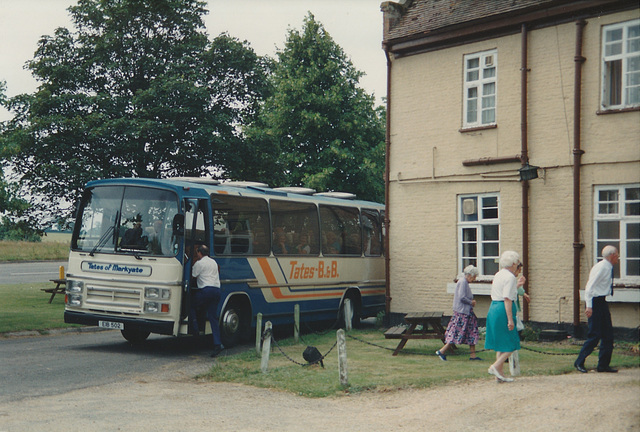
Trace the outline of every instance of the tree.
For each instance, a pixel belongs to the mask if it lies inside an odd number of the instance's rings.
[[[267,64],[245,43],[223,33],[209,42],[202,20],[205,2],[197,0],[79,0],[78,5],[69,8],[76,31],[58,27],[53,35],[41,38],[34,59],[27,64],[32,73],[41,83],[35,94],[12,97],[5,105],[16,114],[7,124],[0,145],[13,153],[11,160],[31,194],[39,198],[33,202],[35,208],[55,209],[61,201],[74,201],[88,180],[112,177],[164,177],[178,175],[197,175],[218,172],[235,159],[227,155],[240,140],[239,125],[250,121],[266,88]]]
[[[310,12],[305,19],[302,31],[290,30],[283,50],[277,53],[278,61],[274,66],[271,96],[266,99],[258,119],[246,129],[249,142],[262,143],[265,157],[272,163],[272,171],[262,173],[262,180],[270,183],[305,186],[323,191],[332,190],[353,192],[360,198],[382,201],[384,193],[384,143],[385,135],[384,108],[374,108],[374,98],[357,86],[363,74],[356,69],[341,49]]]
[[[28,202],[17,197],[17,184],[6,182],[4,172],[4,166],[0,162],[0,240],[24,240],[39,241],[40,238],[37,231],[31,228],[28,222],[20,219],[28,208]],[[6,83],[0,80],[0,104],[6,103]],[[4,160],[4,153],[2,148],[0,148],[0,155]],[[5,126],[0,123],[0,135]]]

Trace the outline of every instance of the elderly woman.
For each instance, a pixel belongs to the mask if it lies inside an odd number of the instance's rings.
[[[470,360],[482,360],[476,356],[475,346],[479,338],[477,318],[473,312],[473,308],[476,304],[469,284],[475,280],[479,273],[478,269],[472,265],[468,265],[463,272],[463,276],[459,279],[455,290],[453,304],[453,315],[449,322],[445,335],[445,345],[439,350],[435,352],[441,360],[446,361],[446,357],[445,353],[452,344],[466,344],[470,346]]]
[[[513,351],[520,349],[520,342],[518,333],[515,328],[516,314],[516,309],[513,303],[517,297],[517,289],[525,283],[524,275],[518,278],[522,265],[518,252],[506,251],[501,255],[499,263],[501,269],[494,277],[491,290],[492,303],[489,309],[486,321],[486,328],[485,349],[496,350],[496,361],[489,367],[488,372],[496,377],[497,382],[513,382],[512,378],[503,377],[503,365]]]

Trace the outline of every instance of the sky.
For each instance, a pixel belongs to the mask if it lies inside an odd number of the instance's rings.
[[[304,17],[311,12],[351,60],[356,69],[366,74],[360,81],[361,86],[368,94],[375,94],[377,104],[381,104],[386,92],[386,59],[381,47],[382,37],[382,13],[380,9],[381,0],[208,0],[209,13],[204,19],[210,39],[225,31],[238,39],[248,41],[257,54],[275,56],[276,50],[284,48],[288,28],[301,30]],[[67,8],[76,4],[76,0],[0,0],[0,81],[6,81],[8,97],[24,93],[34,93],[38,83],[24,67],[25,63],[33,58],[39,38],[44,35],[53,35],[56,28],[61,27],[73,29]],[[11,119],[11,114],[0,107],[0,121]]]

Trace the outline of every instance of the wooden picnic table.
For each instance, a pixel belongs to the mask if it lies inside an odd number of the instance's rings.
[[[51,279],[50,281],[56,284],[56,286],[51,288],[43,288],[42,291],[46,292],[51,294],[50,298],[48,302],[48,303],[52,303],[52,301],[56,294],[64,294],[66,289],[66,279]]]
[[[413,312],[405,315],[404,319],[409,326],[406,328],[403,326],[392,327],[385,332],[385,339],[401,339],[393,354],[394,357],[403,349],[409,339],[441,339],[444,344],[445,330],[441,323],[444,312]],[[417,326],[422,328],[416,331]]]

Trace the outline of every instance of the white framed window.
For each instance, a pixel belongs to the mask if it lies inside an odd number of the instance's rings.
[[[479,270],[480,275],[493,276],[499,269],[498,261],[499,257],[500,225],[499,194],[495,193],[463,195],[458,196],[458,209],[459,269],[460,273],[467,265],[475,265]]]
[[[603,27],[602,42],[602,109],[617,109],[640,106],[640,20],[633,20],[627,22]]]
[[[496,124],[497,69],[497,49],[464,56],[464,110],[463,127],[468,128]]]
[[[609,244],[614,246],[618,249],[620,256],[619,265],[614,267],[614,278],[636,283],[640,283],[640,184],[600,186],[595,187],[594,231],[595,241],[594,241],[596,261],[602,259],[601,253],[604,246]]]

